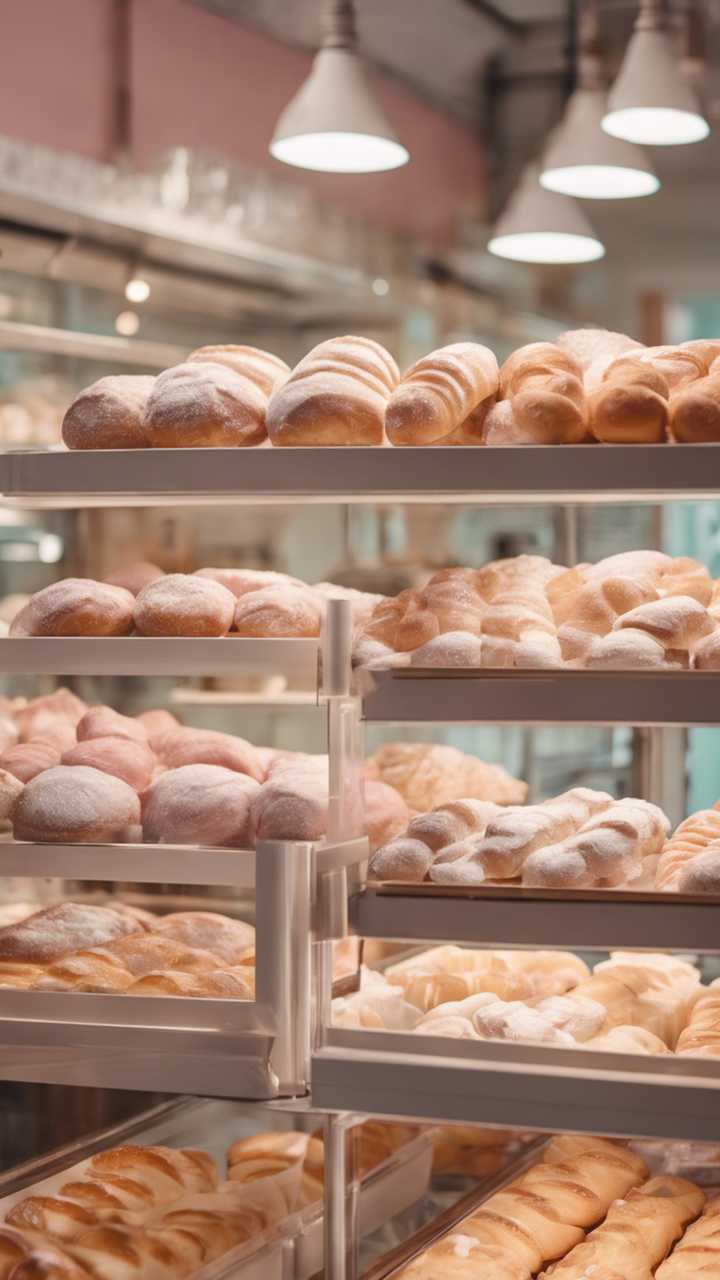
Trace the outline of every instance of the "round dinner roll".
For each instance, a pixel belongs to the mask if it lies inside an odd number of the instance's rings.
[[[155,750],[155,742],[181,727],[180,723],[176,717],[164,708],[152,708],[139,713],[135,719],[145,728],[152,749]]]
[[[87,704],[66,688],[61,687],[49,695],[43,695],[26,703],[25,705],[12,710],[12,714],[19,731],[21,740],[29,741],[39,737],[47,737],[49,730],[55,726],[58,719],[66,721],[74,729],[87,710]]]
[[[174,730],[155,739],[158,758],[167,769],[174,769],[193,764],[207,764],[216,765],[250,777],[260,782],[264,779],[266,771],[263,762],[254,746],[240,737],[218,731],[177,726]]]
[[[79,743],[62,756],[61,764],[65,766],[88,766],[121,779],[138,793],[144,791],[151,782],[155,765],[155,756],[147,745],[120,737],[94,737]]]
[[[283,573],[271,571],[247,569],[217,568],[196,569],[194,576],[210,579],[220,583],[238,599],[247,594],[268,587],[290,586],[307,589],[305,584],[300,580]]]
[[[137,632],[144,636],[220,637],[227,634],[233,622],[235,599],[231,592],[217,582],[192,575],[170,574],[149,584],[141,590],[135,602],[134,619]]]
[[[119,778],[91,767],[57,765],[29,781],[16,805],[13,820],[14,837],[21,840],[67,843],[112,841],[122,837],[128,827],[138,825],[140,821],[140,801],[135,791]]]
[[[370,879],[383,881],[392,880],[419,882],[424,880],[433,862],[433,853],[422,841],[405,836],[400,836],[375,852],[369,863],[368,872]]]
[[[16,744],[0,755],[0,768],[26,784],[39,774],[60,763],[61,750],[52,742],[40,740]]]
[[[62,439],[70,450],[124,449],[147,447],[144,421],[147,402],[155,382],[155,377],[139,375],[111,375],[100,379],[81,392],[71,403],[65,415],[62,426]]]
[[[269,398],[276,387],[282,385],[287,379],[290,373],[290,368],[283,360],[271,353],[251,346],[227,344],[225,345],[206,345],[192,352],[187,358],[187,363],[219,364],[227,367],[239,375],[253,383]]]
[[[144,425],[148,444],[157,448],[236,447],[259,444],[266,436],[265,413],[267,397],[260,387],[223,363],[198,361],[189,361],[169,369],[159,375],[147,403]]]
[[[132,629],[134,599],[131,593],[122,588],[95,581],[91,579],[71,578],[56,582],[34,594],[27,605],[12,619],[10,637],[57,636],[127,636]]]
[[[139,561],[115,572],[107,577],[104,581],[110,585],[122,587],[129,591],[136,597],[140,590],[149,583],[164,576],[164,571],[154,564],[150,562]]]
[[[254,837],[250,803],[261,788],[254,779],[232,770],[209,764],[190,764],[166,772],[158,777],[143,797],[142,810],[143,837],[148,842],[242,848],[253,847]]]
[[[131,741],[147,746],[148,740],[147,729],[136,719],[124,716],[107,706],[98,705],[89,708],[77,726],[77,740],[81,742],[93,739],[114,737]]]
[[[282,585],[251,592],[237,600],[234,623],[236,632],[243,637],[290,638],[316,637],[320,635],[322,616],[321,603],[308,588]]]

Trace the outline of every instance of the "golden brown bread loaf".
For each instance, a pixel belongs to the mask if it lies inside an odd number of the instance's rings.
[[[685,1056],[720,1057],[720,984],[716,978],[707,988],[703,987],[699,996],[693,1007],[687,1024],[682,1031],[677,1041],[676,1052]]]
[[[615,1197],[625,1195],[648,1175],[643,1161],[621,1145],[593,1137],[554,1138],[545,1150],[542,1159],[512,1183],[496,1193],[399,1273],[402,1280],[469,1280],[480,1276],[495,1280],[530,1280],[546,1263],[562,1256],[583,1240],[584,1230],[602,1219]]]
[[[684,387],[671,397],[670,406],[669,426],[671,438],[679,443],[703,443],[720,441],[720,359],[713,364],[709,374]]]
[[[0,1280],[20,1280],[25,1277],[29,1280],[93,1280],[89,1272],[61,1248],[55,1245],[42,1233],[28,1230],[20,1231],[8,1226],[0,1226]]]
[[[596,965],[591,978],[577,985],[570,993],[570,998],[592,999],[606,1008],[607,1016],[604,1031],[620,1026],[632,1025],[653,1032],[670,1050],[674,1048],[700,990],[700,973],[694,966],[669,955],[614,952],[609,960]]]
[[[399,792],[410,810],[424,813],[439,806],[466,799],[489,801],[499,805],[522,804],[527,796],[527,784],[513,777],[501,766],[490,764],[445,744],[397,742],[383,744],[366,763],[366,776],[386,783]]]
[[[27,783],[13,810],[13,834],[20,840],[60,843],[84,842],[88,843],[112,841],[125,838],[127,831],[140,824],[140,801],[136,792],[120,778],[92,767],[58,765],[38,774]]]
[[[720,811],[716,809],[698,811],[683,821],[665,844],[656,869],[655,886],[661,890],[679,891],[684,874],[691,868],[693,862],[713,846],[720,846]]]
[[[684,1179],[662,1174],[629,1191],[624,1199],[618,1200],[610,1206],[605,1221],[563,1259],[542,1274],[555,1280],[585,1280],[589,1277],[621,1277],[625,1280],[652,1280],[657,1266],[668,1254],[688,1223],[698,1216],[704,1203],[704,1194],[698,1187]]]
[[[99,449],[125,449],[146,447],[148,443],[144,425],[145,414],[148,398],[153,390],[155,378],[138,375],[112,375],[100,379],[81,392],[71,403],[65,415],[62,426],[62,439],[70,450]]]
[[[720,1197],[716,1196],[707,1202],[701,1216],[688,1227],[668,1258],[663,1262],[655,1273],[655,1280],[720,1280]]]
[[[24,920],[0,929],[0,962],[7,962],[40,965],[49,964],[86,946],[103,945],[131,934],[140,934],[143,930],[141,924],[129,915],[106,907],[68,902],[55,905],[35,912]]]
[[[455,343],[432,352],[415,362],[405,373],[388,401],[385,421],[387,434],[391,444],[398,446],[434,445],[451,443],[458,436],[458,443],[480,443],[477,416],[472,420],[466,437],[463,425],[475,412],[480,404],[495,397],[498,386],[498,369],[496,357],[488,348],[476,343]]]
[[[257,445],[266,439],[266,413],[271,392],[290,374],[287,366],[274,355],[252,347],[217,347],[200,349],[192,353],[186,362],[159,374],[147,403],[144,426],[147,443],[153,447],[232,447]]]
[[[369,338],[346,336],[321,343],[310,351],[296,366],[288,379],[272,396],[267,411],[267,430],[273,445],[282,447],[307,446],[379,445],[383,443],[385,414],[388,401],[399,380],[399,372],[393,358],[380,344]]]
[[[666,439],[668,426],[670,389],[667,378],[654,364],[645,362],[634,353],[628,356],[621,356],[609,365],[600,384],[591,394],[589,400],[590,429],[596,439],[604,443],[660,443]]]
[[[35,593],[25,607],[12,620],[9,635],[19,637],[42,636],[124,636],[130,633],[133,623],[134,597],[126,589],[88,579],[70,578],[55,583]]]
[[[552,343],[538,342],[520,348],[507,359],[500,370],[500,400],[509,402],[515,424],[526,440],[539,444],[580,443],[587,434],[587,407],[580,365],[569,352]]]

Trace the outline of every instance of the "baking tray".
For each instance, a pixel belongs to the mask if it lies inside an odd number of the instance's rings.
[[[17,1168],[0,1178],[0,1215],[3,1219],[13,1205],[31,1194],[55,1195],[67,1179],[81,1176],[92,1156],[101,1150],[130,1141],[175,1146],[200,1146],[212,1155],[222,1173],[229,1143],[267,1129],[289,1128],[287,1114],[221,1101],[185,1099],[162,1105],[138,1117]],[[323,1267],[323,1214],[321,1201],[288,1216],[269,1237],[259,1236],[195,1272],[191,1280],[308,1280]],[[432,1141],[427,1131],[403,1146],[363,1179],[359,1192],[358,1218],[362,1234],[370,1232],[420,1199],[429,1185],[432,1162]],[[310,1125],[315,1128],[320,1117],[309,1116]]]

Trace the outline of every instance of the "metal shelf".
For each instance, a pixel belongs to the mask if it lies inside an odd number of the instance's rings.
[[[363,715],[367,721],[396,723],[415,722],[603,725],[607,726],[712,725],[720,724],[720,673],[709,671],[655,671],[515,670],[427,670],[402,668],[360,674],[370,687],[363,697]]]
[[[548,1131],[591,1132],[622,1137],[651,1137],[712,1141],[720,1140],[720,1062],[708,1060],[605,1053],[581,1049],[556,1049],[490,1041],[474,1042],[408,1034],[330,1029],[326,1045],[312,1056],[312,1102],[317,1108],[442,1121],[487,1124]]]
[[[204,503],[216,500],[251,502],[404,502],[459,503],[650,502],[717,497],[720,492],[720,450],[716,444],[683,445],[523,446],[488,448],[441,447],[421,448],[166,449],[87,451],[12,451],[0,455],[0,492],[8,498],[34,507],[145,506],[163,502]]]
[[[0,845],[0,877],[42,877],[99,882],[222,884],[255,889],[256,951],[256,997],[251,1000],[12,990],[0,989],[0,1080],[76,1085],[265,1100],[281,1095],[292,1096],[306,1092],[311,1028],[311,938],[335,937],[325,880],[342,880],[346,868],[364,864],[368,855],[366,838],[322,846],[296,842],[262,842],[255,851],[145,845],[49,845],[8,841]]]
[[[142,676],[164,675],[189,676],[256,674],[280,674],[317,689],[320,640],[316,639],[251,639],[230,635],[220,638],[151,637],[60,637],[0,638],[0,672],[18,674]]]
[[[427,884],[413,885],[372,885],[350,900],[350,920],[359,937],[390,938],[428,942],[464,942],[493,947],[526,947],[610,950],[614,949],[655,950],[720,954],[719,899],[713,896],[687,895],[626,890],[561,892],[511,886],[479,888],[471,890]]]

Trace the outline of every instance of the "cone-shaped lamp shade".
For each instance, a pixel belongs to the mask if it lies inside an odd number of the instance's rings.
[[[545,189],[539,185],[539,166],[534,164],[525,170],[515,191],[499,220],[488,244],[488,250],[497,256],[524,262],[553,264],[590,262],[601,258],[605,251],[582,209],[575,201]]]
[[[394,169],[406,163],[410,156],[397,138],[374,97],[360,57],[350,48],[325,47],[316,56],[310,75],[280,117],[270,147],[271,154],[280,161],[303,168],[330,172],[361,173]]]
[[[633,143],[651,145],[679,145],[700,141],[709,134],[709,126],[703,115],[693,88],[683,74],[668,32],[663,29],[638,29],[631,37],[621,69],[608,97],[607,111],[601,125],[606,133]]]
[[[544,156],[540,181],[543,187],[565,195],[593,199],[618,199],[645,196],[655,193],[660,185],[649,159],[641,149],[632,144],[604,133],[601,126],[605,110],[605,91],[601,88],[581,88],[570,97],[563,120],[552,136]]]

